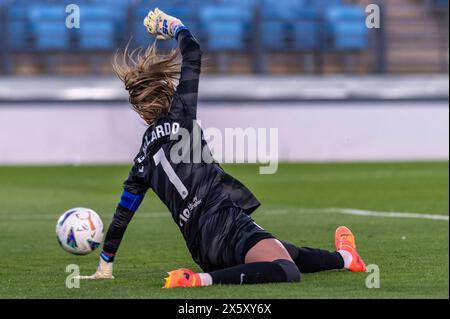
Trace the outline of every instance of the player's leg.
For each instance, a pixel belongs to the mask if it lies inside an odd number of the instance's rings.
[[[302,247],[298,247],[286,241],[281,241],[298,267],[302,273],[311,273],[344,268],[344,260],[340,253],[336,252],[332,252],[320,249],[314,248]]]
[[[356,249],[355,239],[352,233],[347,227],[341,226],[336,231],[335,237],[336,251],[332,252],[320,249],[303,247],[298,247],[286,241],[281,241],[298,267],[301,273],[311,273],[336,269],[347,269],[351,271],[360,272],[365,271],[366,267],[363,260],[359,255]]]
[[[284,282],[300,282],[300,272],[283,245],[269,233],[254,223],[251,218],[238,209],[230,207],[230,209],[210,217],[207,222],[203,225],[201,233],[201,243],[199,251],[199,263],[206,273],[195,273],[185,268],[170,272],[165,284],[164,288],[202,286],[217,284],[250,284]]]
[[[245,256],[245,263],[232,267],[219,270],[213,271],[208,274],[211,278],[211,282],[215,284],[255,284],[264,283],[287,282],[296,282],[300,281],[300,273],[298,268],[281,242],[273,238],[267,238],[258,242],[252,247],[248,251]]]
[[[278,239],[271,238],[261,240],[257,243],[251,248],[247,252],[244,260],[246,264],[250,263],[266,261],[269,262],[279,259],[284,259],[289,261],[294,262],[290,254],[285,247]]]
[[[298,247],[286,241],[279,241],[275,239],[266,239],[261,241],[248,251],[244,263],[249,264],[267,261],[272,262],[279,259],[294,261],[301,273],[310,273],[343,268],[356,272],[364,272],[366,269],[365,263],[359,255],[356,249],[355,238],[351,231],[346,226],[341,226],[336,231],[335,237],[336,251],[332,252],[321,249],[302,247]],[[224,271],[217,272],[221,276],[229,273]],[[281,244],[285,249],[280,250]],[[291,258],[287,258],[286,251]]]
[[[296,282],[300,281],[300,272],[287,251],[281,243],[275,239],[264,239],[254,245],[247,253],[245,259],[246,263],[206,273],[195,273],[190,270],[185,268],[170,272],[165,284],[164,288],[206,286],[216,284],[255,284],[268,283],[291,282]]]
[[[329,252],[321,249],[299,248],[287,242],[280,242],[263,229],[257,225],[247,216],[243,214],[234,215],[230,213],[216,216],[229,216],[222,220],[217,220],[210,223],[206,229],[211,230],[215,234],[220,234],[219,237],[228,239],[218,244],[210,245],[208,239],[204,250],[214,265],[229,265],[227,261],[232,260],[235,264],[234,268],[225,266],[221,269],[197,274],[187,269],[181,269],[170,273],[165,286],[167,288],[182,286],[187,287],[217,284],[249,284],[279,282],[294,282],[300,280],[300,271],[309,272],[314,272],[326,270],[347,268],[351,271],[365,271],[366,267],[356,250],[355,240],[354,236],[348,228],[341,226],[336,231],[336,252]],[[238,254],[244,252],[240,262],[238,257],[233,258],[227,251],[231,247]],[[227,227],[228,221],[233,224],[232,232]],[[228,233],[235,234],[230,237]]]
[[[298,271],[306,273],[345,268],[351,271],[362,272],[366,269],[364,262],[357,253],[354,235],[347,227],[341,226],[336,231],[335,243],[336,245],[336,252],[331,252],[320,249],[297,247],[287,242],[281,242],[273,238],[263,239],[256,244],[246,253],[245,260],[245,265],[241,265],[234,267],[216,271],[210,273],[213,283],[253,283],[272,282],[297,281],[294,277],[300,279]],[[248,281],[238,280],[238,275],[246,277]],[[280,265],[282,269],[274,265],[276,264]],[[294,267],[293,261],[298,268]]]

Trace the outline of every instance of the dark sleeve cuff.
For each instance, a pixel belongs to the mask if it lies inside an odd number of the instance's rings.
[[[174,36],[177,41],[179,40],[179,36],[184,33],[186,33],[186,35],[190,34],[190,32],[187,27],[186,27],[183,25],[179,26],[175,31],[175,32]]]

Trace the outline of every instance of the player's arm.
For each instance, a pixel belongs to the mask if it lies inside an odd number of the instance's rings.
[[[141,183],[135,173],[136,168],[133,167],[132,171],[124,184],[124,188],[118,205],[115,214],[106,234],[103,246],[103,250],[100,256],[105,262],[114,262],[114,257],[119,247],[126,230],[135,213],[139,207],[145,195],[147,188],[143,182]]]
[[[144,19],[144,24],[147,28],[148,32],[160,39],[168,39],[175,38],[178,43],[182,57],[182,62],[180,80],[177,89],[175,97],[172,103],[170,112],[174,114],[182,116],[184,110],[191,118],[196,118],[198,94],[199,80],[201,69],[201,64],[202,52],[198,42],[180,20],[166,14],[158,9],[149,12],[149,15]]]
[[[180,99],[178,107],[183,107],[192,118],[196,119],[198,97],[199,81],[201,70],[201,62],[202,52],[199,43],[193,36],[190,31],[186,29],[187,30],[182,30],[178,33],[176,38],[178,42],[182,56],[182,63],[180,81],[176,91],[178,96]],[[171,112],[177,112],[175,101],[174,102],[171,109]]]
[[[144,177],[146,173],[141,164],[136,163],[133,167],[126,181],[125,182],[122,194],[111,223],[106,234],[103,245],[103,249],[100,255],[100,260],[96,272],[90,276],[81,276],[80,279],[113,279],[113,265],[115,256],[122,240],[126,230],[135,213],[139,207],[143,199],[148,188],[146,185]]]

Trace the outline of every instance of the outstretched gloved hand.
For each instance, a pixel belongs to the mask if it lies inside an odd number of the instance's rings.
[[[147,16],[144,20],[144,24],[148,32],[153,35],[162,40],[168,40],[174,38],[179,30],[183,29],[184,27],[183,23],[177,18],[166,14],[162,11],[157,8],[150,11]]]

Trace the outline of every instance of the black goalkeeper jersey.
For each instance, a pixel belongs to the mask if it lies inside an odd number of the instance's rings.
[[[251,192],[241,183],[223,171],[219,164],[211,160],[211,153],[204,138],[200,127],[195,123],[196,118],[199,78],[201,67],[201,51],[198,43],[188,30],[182,30],[177,37],[182,57],[181,77],[168,114],[158,117],[154,124],[148,128],[144,135],[141,148],[134,161],[134,165],[124,185],[124,190],[127,194],[121,201],[118,208],[133,211],[137,209],[135,202],[141,200],[150,187],[168,208],[175,222],[179,226],[189,248],[201,226],[205,216],[216,213],[221,209],[228,206],[235,206],[240,208],[248,214],[252,213],[260,204]]]

